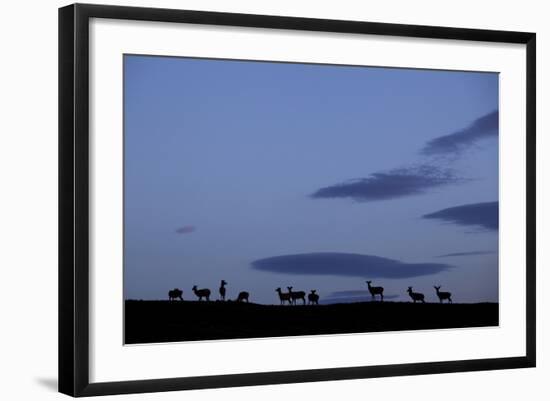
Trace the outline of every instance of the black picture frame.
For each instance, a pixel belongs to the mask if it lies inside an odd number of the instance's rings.
[[[536,52],[536,34],[532,33],[364,22],[165,9],[78,4],[59,8],[59,391],[72,396],[88,396],[274,384],[457,372],[534,367],[536,362],[535,311],[535,252],[536,218],[535,190]],[[527,153],[526,268],[526,355],[514,357],[389,365],[270,372],[95,383],[89,381],[89,231],[89,134],[88,97],[90,92],[88,75],[89,47],[89,22],[91,18],[98,18],[232,26],[394,36],[524,44],[526,48],[526,149]]]

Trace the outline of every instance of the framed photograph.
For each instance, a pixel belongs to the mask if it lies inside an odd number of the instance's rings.
[[[533,367],[535,363],[535,33],[178,10],[76,4],[59,9],[59,391],[74,396],[84,396]]]

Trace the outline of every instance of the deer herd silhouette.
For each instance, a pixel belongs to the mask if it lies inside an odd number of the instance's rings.
[[[300,299],[303,305],[306,305],[306,292],[302,291],[294,291],[292,286],[287,287],[288,292],[283,292],[279,286],[275,291],[278,295],[280,301],[280,305],[296,305]],[[380,302],[384,302],[384,288],[380,286],[371,286],[372,281],[366,281],[368,290],[371,294],[371,298],[374,302],[378,298]],[[200,289],[194,284],[192,291],[199,301],[210,301],[211,290],[207,288]],[[409,286],[407,292],[413,303],[425,303],[425,294],[413,291],[413,287]],[[452,303],[451,292],[440,291],[441,286],[434,286],[435,291],[440,303],[447,300],[447,303]],[[168,291],[168,296],[170,301],[180,300],[183,301],[183,291],[177,287]],[[307,305],[318,305],[320,296],[315,290],[311,290],[307,297]],[[219,290],[219,301],[226,301],[226,285],[229,285],[225,280],[221,280]],[[248,291],[240,291],[234,302],[244,302],[248,303],[250,295]]]

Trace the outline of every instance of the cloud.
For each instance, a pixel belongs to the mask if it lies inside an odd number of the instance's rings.
[[[436,155],[453,153],[456,154],[461,152],[472,145],[479,140],[486,138],[498,136],[499,122],[499,111],[494,111],[475,120],[467,127],[448,135],[438,137],[428,142],[420,152],[425,155]]]
[[[344,290],[342,291],[336,291],[329,294],[328,297],[347,297],[366,296],[371,296],[370,292],[367,290]]]
[[[497,252],[491,251],[472,251],[470,252],[461,252],[445,254],[437,256],[436,257],[440,258],[451,257],[468,256],[485,255],[490,254],[494,254]]]
[[[499,224],[499,209],[498,202],[487,202],[483,203],[468,204],[445,209],[429,214],[421,216],[426,219],[437,219],[459,225],[468,226],[476,226],[490,230],[498,230]]]
[[[320,252],[277,256],[258,260],[252,262],[252,268],[256,270],[282,274],[347,276],[367,278],[382,278],[395,279],[415,277],[435,274],[453,267],[447,264],[437,263],[406,263],[396,260],[370,255],[363,254]]]
[[[329,297],[325,298],[321,297],[319,303],[324,304],[346,303],[361,302],[369,302],[373,300],[370,294],[363,296],[339,297]],[[400,298],[400,295],[392,294],[384,295],[384,300],[396,299]],[[377,301],[378,303],[378,296]]]
[[[188,234],[196,231],[197,229],[195,226],[191,225],[186,225],[188,226],[183,226],[179,228],[178,228],[174,231],[179,234]]]
[[[366,178],[357,179],[334,185],[322,188],[310,195],[311,198],[319,199],[322,198],[351,198],[357,201],[372,201],[383,200],[425,193],[430,189],[464,181],[464,179],[457,177],[453,170],[440,168],[436,166],[423,164],[423,165],[375,173]]]

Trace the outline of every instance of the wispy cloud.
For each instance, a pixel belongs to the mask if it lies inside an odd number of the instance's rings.
[[[322,296],[319,302],[322,304],[348,303],[359,302],[367,302],[372,300],[370,293],[368,295],[358,296],[345,296],[333,297],[331,296],[324,298]],[[393,294],[384,295],[384,300],[397,299],[401,297],[400,295]]]
[[[468,226],[477,226],[489,230],[498,230],[499,224],[499,209],[498,202],[487,202],[483,203],[468,204],[444,209],[436,212],[421,216],[426,219],[436,219],[459,225]]]
[[[464,179],[457,177],[453,170],[440,168],[435,165],[423,165],[406,168],[401,168],[388,171],[375,173],[366,178],[356,179],[322,188],[314,192],[310,197],[315,199],[326,198],[349,198],[359,201],[373,201],[384,200],[425,193],[429,190],[439,187],[464,181]]]
[[[349,290],[335,291],[329,294],[328,297],[350,297],[365,296],[369,296],[371,295],[369,291],[365,289],[366,290]]]
[[[387,200],[426,193],[436,188],[461,183],[469,180],[458,176],[453,169],[439,166],[440,162],[435,159],[429,162],[414,166],[376,172],[366,177],[350,180],[320,188],[310,195],[311,198],[318,199],[348,198],[361,202]],[[420,153],[426,156],[433,156],[451,154],[456,156],[479,140],[489,137],[498,136],[499,118],[499,111],[494,111],[477,119],[465,128],[443,136],[428,141]]]
[[[494,111],[477,119],[466,127],[462,129],[447,135],[441,136],[429,141],[420,152],[425,155],[457,154],[468,148],[479,140],[486,138],[498,136],[499,122],[499,111]]]
[[[445,254],[436,256],[436,257],[441,258],[451,257],[472,256],[483,255],[494,254],[497,252],[491,251],[472,251],[468,252],[461,252]]]
[[[176,229],[175,232],[179,234],[188,234],[196,231],[197,229],[197,227],[192,225],[185,225],[187,226],[183,226]]]
[[[310,253],[276,256],[258,260],[252,262],[252,268],[261,271],[283,274],[302,275],[317,275],[348,276],[368,278],[385,278],[394,279],[415,277],[435,274],[450,269],[451,265],[439,263],[407,263],[387,258],[363,254],[341,253],[322,252],[320,253]]]

